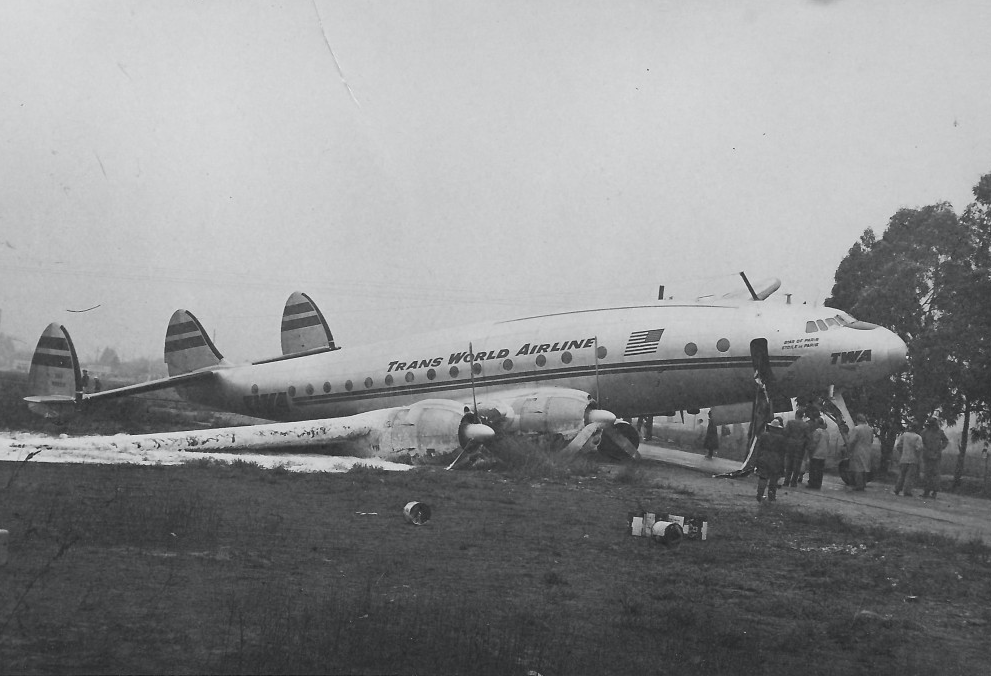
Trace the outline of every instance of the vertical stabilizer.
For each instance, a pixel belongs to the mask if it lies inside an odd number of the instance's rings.
[[[224,358],[214,345],[200,323],[189,311],[179,309],[173,314],[169,322],[165,340],[164,355],[170,377],[180,375],[219,365]]]
[[[338,349],[325,319],[317,306],[307,294],[295,291],[287,300],[284,310],[281,328],[281,338],[282,352],[284,356],[293,355],[317,350]]]
[[[77,357],[71,338],[63,326],[57,323],[52,323],[45,329],[40,338],[31,363],[28,381],[29,393],[36,396],[51,397],[64,397],[74,401],[77,390],[80,390],[81,375]]]

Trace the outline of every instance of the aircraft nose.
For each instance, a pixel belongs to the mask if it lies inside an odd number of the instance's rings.
[[[886,359],[890,372],[896,371],[906,363],[907,359],[907,344],[896,334],[889,331],[890,336],[889,345],[888,344]]]

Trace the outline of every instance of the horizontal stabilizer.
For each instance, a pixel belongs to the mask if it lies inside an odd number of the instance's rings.
[[[104,390],[100,392],[81,395],[81,399],[86,402],[110,399],[162,390],[169,388],[206,382],[215,378],[215,370],[203,370],[185,374],[147,381],[118,388]]]
[[[172,315],[167,330],[164,351],[165,360],[170,376],[180,375],[217,366],[223,364],[223,357],[217,349],[198,320],[190,312],[180,309]]]
[[[339,349],[334,342],[333,336],[325,319],[317,306],[307,294],[295,291],[287,300],[284,310],[281,328],[281,340],[282,352],[285,356]]]
[[[63,395],[35,395],[23,398],[27,404],[30,411],[34,414],[46,418],[62,418],[75,413],[76,398]]]

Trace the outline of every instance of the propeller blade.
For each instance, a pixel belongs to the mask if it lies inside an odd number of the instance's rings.
[[[636,447],[622,434],[615,431],[613,427],[608,427],[604,430],[603,434],[608,436],[610,441],[615,444],[631,458],[636,460],[640,459],[640,454]]]
[[[590,423],[583,428],[561,452],[561,457],[567,461],[573,456],[583,449],[596,432],[603,428],[600,423]]]

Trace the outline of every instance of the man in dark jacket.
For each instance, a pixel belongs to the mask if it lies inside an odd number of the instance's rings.
[[[757,449],[756,470],[758,475],[757,498],[758,503],[763,502],[765,491],[767,491],[768,501],[775,501],[776,495],[777,481],[781,476],[784,469],[785,441],[783,434],[783,426],[781,417],[775,417],[769,424],[767,428],[759,437],[757,443]]]
[[[949,442],[944,432],[940,428],[937,418],[929,417],[921,434],[923,447],[922,456],[923,486],[923,498],[927,498],[931,495],[934,500],[940,487],[941,455],[943,450]]]
[[[704,447],[707,452],[706,459],[712,459],[714,453],[719,447],[719,441],[718,428],[713,419],[712,411],[710,410],[708,414],[708,424],[704,441]]]
[[[801,407],[795,410],[795,418],[787,422],[784,429],[785,445],[786,452],[785,457],[784,486],[796,487],[802,474],[802,465],[807,449],[810,436],[810,430],[804,419],[804,411]]]

